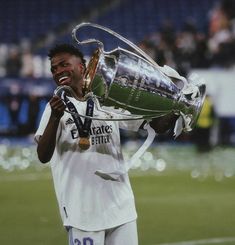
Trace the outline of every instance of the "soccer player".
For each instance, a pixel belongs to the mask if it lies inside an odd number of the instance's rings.
[[[116,169],[119,164],[123,164],[123,157],[121,152],[120,141],[119,128],[137,130],[145,123],[141,120],[137,121],[105,121],[93,120],[78,118],[79,125],[75,125],[75,121],[70,113],[65,112],[66,107],[65,102],[80,114],[96,115],[101,116],[103,112],[97,111],[92,102],[93,101],[80,101],[72,97],[61,99],[59,96],[53,95],[46,107],[41,119],[39,127],[35,135],[35,138],[38,144],[37,148],[38,158],[42,163],[46,163],[50,161],[56,195],[64,227],[68,230],[70,245],[78,244],[85,245],[118,245],[123,244],[134,245],[138,244],[137,228],[136,221],[137,217],[133,193],[130,184],[128,174],[122,175],[120,181],[108,180],[94,173],[99,169],[110,171]],[[78,98],[83,99],[83,78],[86,67],[85,61],[83,55],[76,47],[66,44],[60,44],[51,49],[48,55],[51,62],[51,70],[54,80],[58,86],[65,85],[69,86],[74,92]],[[149,124],[156,129],[159,128],[158,133],[166,131],[174,124],[177,117],[173,116],[170,118],[162,118],[154,120]]]

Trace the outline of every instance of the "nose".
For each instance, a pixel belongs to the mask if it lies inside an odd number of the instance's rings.
[[[64,71],[63,67],[60,67],[58,66],[54,73],[55,76],[59,75]]]
[[[64,71],[63,67],[57,67],[57,68],[54,72],[53,74],[54,80],[58,80]]]

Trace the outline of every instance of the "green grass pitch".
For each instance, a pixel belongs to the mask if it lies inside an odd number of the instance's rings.
[[[135,194],[138,217],[139,245],[173,244],[184,241],[196,241],[215,238],[224,238],[224,242],[216,243],[221,245],[230,244],[235,244],[235,241],[226,243],[226,238],[235,238],[235,169],[233,149],[217,149],[212,153],[199,157],[190,147],[162,146],[151,149],[151,154],[149,153],[143,157],[146,161],[139,167],[130,171],[132,187]],[[67,245],[67,235],[61,224],[56,201],[49,167],[41,167],[34,157],[34,149],[11,149],[7,151],[0,147],[1,156],[0,185],[0,244],[5,245],[55,245]],[[25,163],[23,167],[15,163],[20,160]],[[7,166],[7,162],[15,164],[14,168]],[[31,159],[32,163],[28,164],[24,159]],[[15,160],[17,153],[22,155]],[[214,242],[204,244],[215,244]]]

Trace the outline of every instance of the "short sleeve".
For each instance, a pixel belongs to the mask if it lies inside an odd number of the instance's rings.
[[[34,139],[37,143],[40,137],[43,133],[48,123],[50,115],[51,115],[51,108],[49,104],[48,102],[43,113],[40,121],[39,126],[35,134]]]

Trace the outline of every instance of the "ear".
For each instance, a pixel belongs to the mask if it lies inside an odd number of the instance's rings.
[[[82,74],[84,74],[85,70],[85,68],[83,64],[80,63],[78,64]]]

